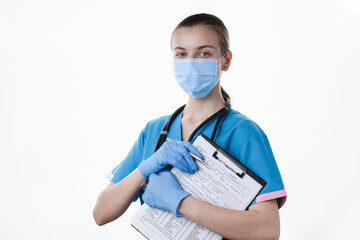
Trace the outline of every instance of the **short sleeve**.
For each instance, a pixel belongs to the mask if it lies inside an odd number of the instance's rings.
[[[126,177],[137,168],[140,162],[142,161],[143,157],[144,144],[146,136],[146,128],[144,128],[136,140],[128,154],[120,163],[119,165],[115,167],[112,171],[107,177],[108,179],[114,183],[117,183]],[[139,194],[138,194],[133,201],[136,201],[139,196]]]
[[[259,176],[266,181],[266,185],[255,199],[252,204],[266,201],[276,199],[278,203],[278,207],[280,208],[284,205],[287,196],[282,179],[269,142],[267,137],[263,131],[261,129],[251,134],[251,135],[244,145],[241,152],[241,158],[247,167]]]

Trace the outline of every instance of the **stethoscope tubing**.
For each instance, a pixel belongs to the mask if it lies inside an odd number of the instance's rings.
[[[199,125],[192,133],[188,140],[190,143],[198,131],[208,123],[218,116],[220,116],[219,117],[215,125],[211,136],[211,140],[213,141],[215,137],[218,128],[221,121],[229,111],[231,108],[230,100],[227,98],[225,98],[226,101],[224,107],[219,110]],[[173,113],[161,132],[158,140],[154,152],[156,152],[166,140],[168,134],[170,129],[173,122],[176,118],[184,109],[186,105],[184,105],[179,108]]]

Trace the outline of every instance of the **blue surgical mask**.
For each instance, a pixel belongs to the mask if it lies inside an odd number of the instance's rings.
[[[185,92],[190,95],[196,98],[201,98],[207,96],[217,83],[219,79],[217,75],[217,64],[226,54],[226,53],[219,59],[209,59],[193,58],[179,59],[175,59],[173,63],[174,67],[174,74],[176,79],[178,83]]]

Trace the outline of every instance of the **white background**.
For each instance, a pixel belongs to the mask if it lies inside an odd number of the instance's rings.
[[[175,25],[188,15],[201,12],[213,13],[222,19],[229,28],[233,61],[229,71],[222,75],[222,84],[233,98],[233,107],[258,123],[268,135],[289,196],[287,202],[281,210],[281,239],[356,239],[359,231],[358,177],[360,156],[359,138],[360,130],[359,98],[360,62],[360,2],[355,0],[237,1],[187,1],[96,1],[82,0],[30,1],[0,0],[0,239],[137,239],[142,237],[130,226],[130,218],[140,204],[134,203],[123,217],[102,227],[97,226],[92,217],[92,210],[99,194],[108,183],[105,177],[123,158],[148,120],[170,113],[186,102],[186,97],[172,76],[172,54],[170,48],[170,35]]]

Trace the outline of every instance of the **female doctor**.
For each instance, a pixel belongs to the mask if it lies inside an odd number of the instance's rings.
[[[206,14],[196,14],[186,18],[175,28],[172,34],[171,43],[174,59],[174,75],[181,88],[189,95],[186,105],[180,108],[171,116],[164,116],[148,122],[124,160],[112,171],[110,184],[103,190],[99,196],[93,212],[96,223],[102,225],[115,220],[123,214],[131,203],[139,197],[141,201],[153,207],[173,212],[177,216],[183,216],[229,239],[279,239],[280,229],[280,222],[278,209],[285,203],[286,195],[283,182],[266,135],[256,123],[231,107],[228,94],[224,91],[220,84],[220,78],[223,71],[227,71],[231,65],[232,53],[229,49],[229,38],[227,29],[221,20],[214,15]],[[164,169],[168,164],[184,172],[192,174],[197,170],[197,166],[189,151],[202,158],[201,154],[190,144],[201,132],[267,182],[263,189],[247,211],[232,210],[213,205],[198,199],[183,190],[172,173]],[[143,191],[143,186],[148,180],[147,187]],[[168,137],[173,141],[165,141]]]

